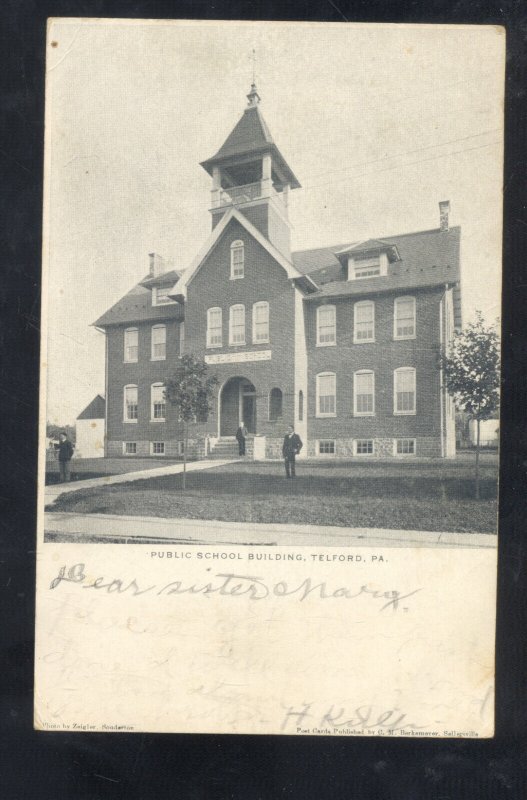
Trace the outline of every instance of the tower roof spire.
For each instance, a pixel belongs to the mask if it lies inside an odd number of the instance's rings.
[[[257,91],[256,85],[254,82],[251,84],[251,88],[247,96],[249,103],[248,102],[249,107],[254,107],[258,105],[261,99]]]

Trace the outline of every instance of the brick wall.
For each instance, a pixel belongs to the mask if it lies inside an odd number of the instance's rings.
[[[285,272],[259,243],[254,240],[236,220],[232,220],[218,242],[188,286],[185,316],[185,351],[201,358],[208,354],[226,354],[271,350],[271,360],[265,361],[221,364],[210,367],[210,372],[219,378],[219,385],[214,401],[214,409],[209,418],[208,423],[196,426],[197,432],[208,432],[214,436],[218,434],[218,391],[230,378],[243,377],[254,385],[256,392],[257,432],[271,438],[284,436],[285,428],[294,415],[294,290]],[[252,344],[252,304],[259,301],[267,301],[269,305],[269,319],[270,341],[264,344]],[[228,346],[229,307],[238,303],[245,304],[246,344],[241,346]],[[223,346],[219,348],[206,348],[207,308],[222,307],[223,329]],[[230,280],[230,242],[239,239],[245,242],[245,270],[243,279]],[[269,394],[273,387],[281,388],[283,395],[283,418],[274,422],[269,421]]]
[[[443,290],[421,290],[417,292],[404,292],[416,296],[416,338],[411,340],[393,341],[394,298],[401,293],[335,300],[337,337],[336,346],[316,347],[316,303],[306,301],[306,334],[308,346],[308,438],[312,442],[317,439],[335,439],[341,441],[340,451],[344,449],[344,441],[359,438],[389,439],[406,437],[419,438],[423,448],[432,455],[440,455],[441,420],[440,409],[440,378],[438,366],[440,305]],[[407,416],[393,415],[393,372],[400,367],[414,367],[416,371],[416,414]],[[364,369],[375,371],[375,417],[354,417],[353,412],[353,372]],[[355,302],[366,299],[375,301],[375,343],[353,343],[353,307]],[[316,418],[316,374],[325,371],[335,372],[337,385],[336,400],[336,417]],[[309,450],[314,455],[314,443]]]
[[[151,384],[163,381],[170,373],[179,354],[179,322],[172,320],[166,320],[167,331],[166,344],[166,360],[151,361],[151,335],[152,323],[139,323],[135,325],[111,326],[107,331],[108,374],[107,431],[107,455],[122,455],[122,441],[137,441],[138,455],[150,455],[149,441],[176,441],[182,439],[182,426],[178,421],[174,410],[167,403],[166,422],[151,421]],[[125,385],[138,385],[138,420],[134,423],[123,423],[123,393]],[[138,327],[138,361],[134,363],[124,363],[124,332],[127,327]],[[161,324],[156,319],[155,324]]]

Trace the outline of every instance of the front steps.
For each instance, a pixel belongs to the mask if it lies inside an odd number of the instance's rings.
[[[237,440],[233,437],[220,437],[212,447],[207,458],[219,460],[236,459],[240,458],[239,453],[239,448]],[[246,457],[252,457],[252,438],[246,438]]]

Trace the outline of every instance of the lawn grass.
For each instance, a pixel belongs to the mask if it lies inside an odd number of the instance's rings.
[[[296,480],[286,480],[281,462],[240,462],[187,474],[186,491],[181,490],[181,475],[166,476],[76,492],[58,498],[52,510],[63,511],[248,522],[287,523],[420,530],[494,533],[496,529],[497,503],[497,466],[494,459],[481,464],[481,501],[474,500],[473,466],[468,462],[423,462],[365,463],[333,461],[299,462]]]

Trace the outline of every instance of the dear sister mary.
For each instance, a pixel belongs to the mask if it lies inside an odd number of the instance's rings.
[[[272,597],[279,598],[291,597],[301,602],[310,597],[322,600],[334,599],[349,600],[369,598],[378,605],[379,612],[390,608],[394,611],[398,610],[402,601],[419,592],[419,588],[403,593],[395,589],[384,590],[377,588],[370,588],[367,584],[354,587],[344,586],[329,586],[327,581],[318,582],[309,577],[291,584],[283,580],[271,584],[256,576],[231,572],[225,573],[217,573],[205,582],[187,583],[181,580],[175,580],[163,585],[157,584],[142,587],[137,577],[130,580],[118,578],[108,579],[104,577],[88,578],[84,562],[69,567],[65,565],[60,568],[58,574],[51,582],[49,587],[52,591],[64,583],[75,584],[83,590],[90,590],[106,594],[125,594],[136,597],[147,594],[160,596],[189,595],[199,595],[205,597],[217,596],[235,598],[245,596],[252,600],[261,600]]]

